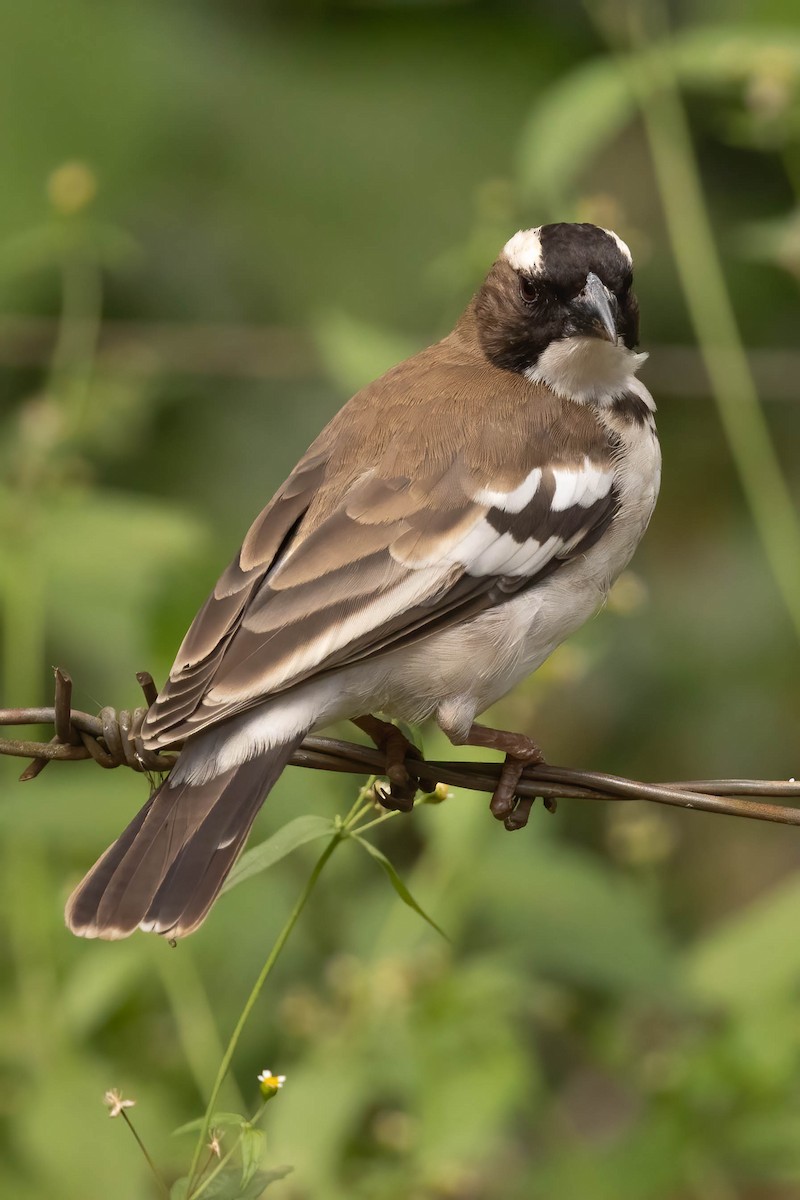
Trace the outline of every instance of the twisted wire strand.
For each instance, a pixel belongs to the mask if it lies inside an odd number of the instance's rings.
[[[0,737],[0,754],[33,759],[20,777],[21,782],[32,779],[52,761],[77,761],[91,759],[107,770],[123,766],[148,774],[168,772],[175,763],[176,753],[156,753],[144,747],[140,728],[158,692],[148,672],[136,674],[146,703],[132,710],[116,710],[108,705],[96,716],[71,708],[72,680],[65,671],[55,668],[55,704],[50,707],[0,709],[0,726],[52,724],[56,735],[48,742]],[[800,825],[800,809],[774,802],[781,799],[800,799],[800,784],[795,780],[716,779],[648,783],[599,772],[542,764],[525,769],[517,788],[518,796],[551,802],[560,798],[609,801],[640,800],[784,824]],[[375,748],[327,737],[308,736],[289,761],[293,765],[310,769],[359,774],[384,774],[385,756]],[[502,763],[437,761],[410,756],[404,762],[410,776],[420,781],[431,778],[450,786],[492,793],[499,779]]]

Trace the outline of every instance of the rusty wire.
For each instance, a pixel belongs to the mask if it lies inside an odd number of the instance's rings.
[[[144,773],[167,772],[175,762],[175,753],[155,753],[143,747],[141,724],[158,691],[148,672],[136,674],[146,703],[133,710],[102,709],[98,717],[71,708],[72,681],[66,671],[55,669],[55,698],[53,707],[0,709],[0,726],[45,724],[54,726],[55,736],[48,742],[0,738],[0,754],[33,759],[20,777],[21,782],[34,778],[51,760],[76,761],[92,758],[104,768],[126,766]],[[782,781],[727,779],[648,783],[597,772],[542,764],[526,768],[516,791],[521,798],[540,798],[547,803],[560,798],[612,801],[639,800],[800,826],[800,809],[775,803],[776,799],[800,799],[800,784],[793,779]],[[383,774],[385,756],[377,749],[332,738],[308,736],[289,761],[293,765],[313,769],[358,774]],[[497,784],[502,764],[495,762],[442,762],[408,756],[404,765],[414,779],[434,778],[445,785],[492,793]]]

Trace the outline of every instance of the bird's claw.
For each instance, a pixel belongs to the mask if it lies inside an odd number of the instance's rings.
[[[524,828],[528,822],[530,813],[535,797],[523,797],[517,795],[517,788],[526,767],[543,761],[541,753],[532,745],[524,759],[507,753],[499,779],[490,803],[490,809],[494,817],[502,822],[507,830],[514,831]],[[556,812],[556,799],[542,797],[546,811]]]
[[[389,784],[376,783],[374,789],[375,796],[381,805],[391,811],[410,812],[413,808],[415,798],[420,786],[429,791],[433,790],[435,782],[428,787],[428,780],[417,781],[409,774],[404,761],[409,757],[422,760],[422,753],[395,725],[368,715],[357,719],[353,722],[369,734],[378,749],[385,755],[385,773]]]
[[[390,811],[409,812],[413,809],[414,801],[417,790],[416,784],[408,777],[405,785],[395,779],[393,780],[387,770],[388,784],[378,780],[373,786],[373,791],[376,799],[382,807]]]

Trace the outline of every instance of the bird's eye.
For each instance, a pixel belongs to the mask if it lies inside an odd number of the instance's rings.
[[[538,287],[531,278],[521,275],[519,282],[520,295],[523,301],[528,304],[535,302],[538,299],[539,293]]]

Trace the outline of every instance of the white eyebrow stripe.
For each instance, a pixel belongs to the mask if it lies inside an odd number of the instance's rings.
[[[540,235],[541,227],[533,229],[517,231],[503,248],[502,254],[515,270],[531,274],[538,274],[541,268],[542,256],[542,247]]]
[[[474,499],[476,503],[498,509],[510,513],[518,513],[530,503],[539,487],[542,475],[542,468],[534,468],[518,487],[509,492],[505,492],[486,488],[481,489],[475,494]]]
[[[603,232],[613,239],[621,252],[631,266],[633,263],[631,251],[626,243],[612,230],[607,228],[603,228]]]

